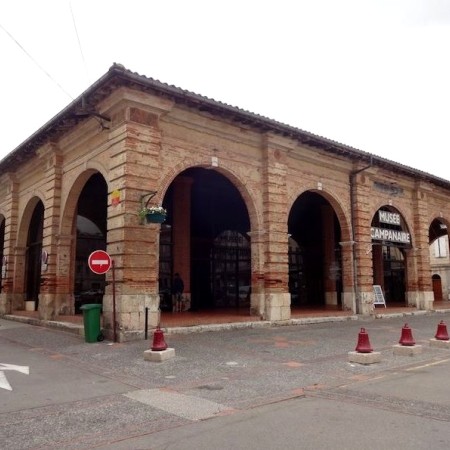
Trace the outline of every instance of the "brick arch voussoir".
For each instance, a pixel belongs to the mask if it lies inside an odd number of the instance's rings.
[[[46,207],[44,199],[44,194],[40,191],[34,191],[26,201],[26,205],[23,211],[20,215],[19,220],[18,235],[17,244],[19,247],[23,247],[27,245],[28,231],[33,213],[35,208],[40,201],[44,207],[44,212]],[[45,211],[44,214],[45,217]]]
[[[315,187],[314,188],[306,189],[299,193],[292,194],[289,199],[289,211],[291,210],[296,200],[303,194],[308,192],[312,192],[318,194],[328,201],[336,214],[341,230],[341,237],[342,241],[352,241],[352,236],[350,222],[351,224],[350,215],[350,211],[346,211],[346,210],[340,200],[330,192],[325,189],[319,190]]]
[[[96,173],[100,173],[108,186],[108,183],[103,166],[95,162],[88,165],[92,167],[88,167],[79,173],[77,177],[76,177],[62,206],[62,215],[60,231],[60,235],[70,235],[72,231],[75,213],[79,197],[89,178]]]
[[[242,197],[246,206],[249,215],[251,228],[252,230],[260,228],[262,223],[262,216],[257,211],[254,195],[247,185],[233,169],[222,164],[220,167],[211,167],[211,161],[203,159],[199,161],[187,161],[171,167],[163,176],[160,183],[161,188],[154,198],[157,203],[161,203],[170,185],[179,174],[185,170],[195,167],[202,167],[211,169],[224,176],[231,181],[234,187],[238,190]]]
[[[402,205],[390,205],[388,204],[384,201],[380,201],[375,205],[374,209],[371,214],[370,224],[373,220],[374,219],[377,212],[380,208],[385,207],[389,208],[394,210],[400,214],[405,224],[407,232],[411,233],[412,228],[409,223],[408,218],[409,213],[408,212]]]

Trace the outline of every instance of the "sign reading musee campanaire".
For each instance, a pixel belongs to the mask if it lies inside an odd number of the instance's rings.
[[[371,227],[371,238],[375,240],[380,240],[393,242],[398,243],[407,244],[411,244],[411,239],[409,233],[401,230],[395,230],[375,227]],[[379,210],[379,222],[391,225],[401,225],[401,219],[400,214],[386,211]]]
[[[395,230],[372,227],[371,230],[371,238],[375,240],[380,240],[393,242],[407,244],[411,244],[410,234],[407,232]]]

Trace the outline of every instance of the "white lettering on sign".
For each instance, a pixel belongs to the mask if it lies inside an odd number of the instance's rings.
[[[371,227],[371,238],[375,240],[381,240],[393,242],[409,244],[411,243],[410,234],[406,232],[394,230]]]
[[[379,221],[382,223],[396,225],[400,225],[400,214],[386,211],[379,210]]]
[[[98,260],[92,260],[92,264],[97,265],[108,265],[109,263],[109,261],[107,260],[100,260],[96,259]]]

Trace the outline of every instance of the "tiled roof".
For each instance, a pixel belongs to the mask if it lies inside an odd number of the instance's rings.
[[[295,139],[303,144],[326,151],[387,169],[411,177],[424,180],[443,187],[450,189],[450,182],[427,173],[332,140],[248,111],[212,99],[159,81],[128,70],[120,64],[113,64],[107,72],[76,99],[4,158],[0,162],[0,172],[11,170],[18,165],[30,159],[35,155],[35,151],[48,140],[58,138],[78,123],[88,118],[99,102],[120,86],[126,86],[165,97],[203,112],[222,117],[228,120],[258,129],[264,132],[270,132]],[[82,111],[88,111],[85,115]]]

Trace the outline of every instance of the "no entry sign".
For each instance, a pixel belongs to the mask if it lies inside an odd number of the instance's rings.
[[[88,260],[88,264],[91,271],[97,274],[104,274],[110,269],[111,265],[111,258],[108,253],[102,250],[96,250],[90,254]]]

